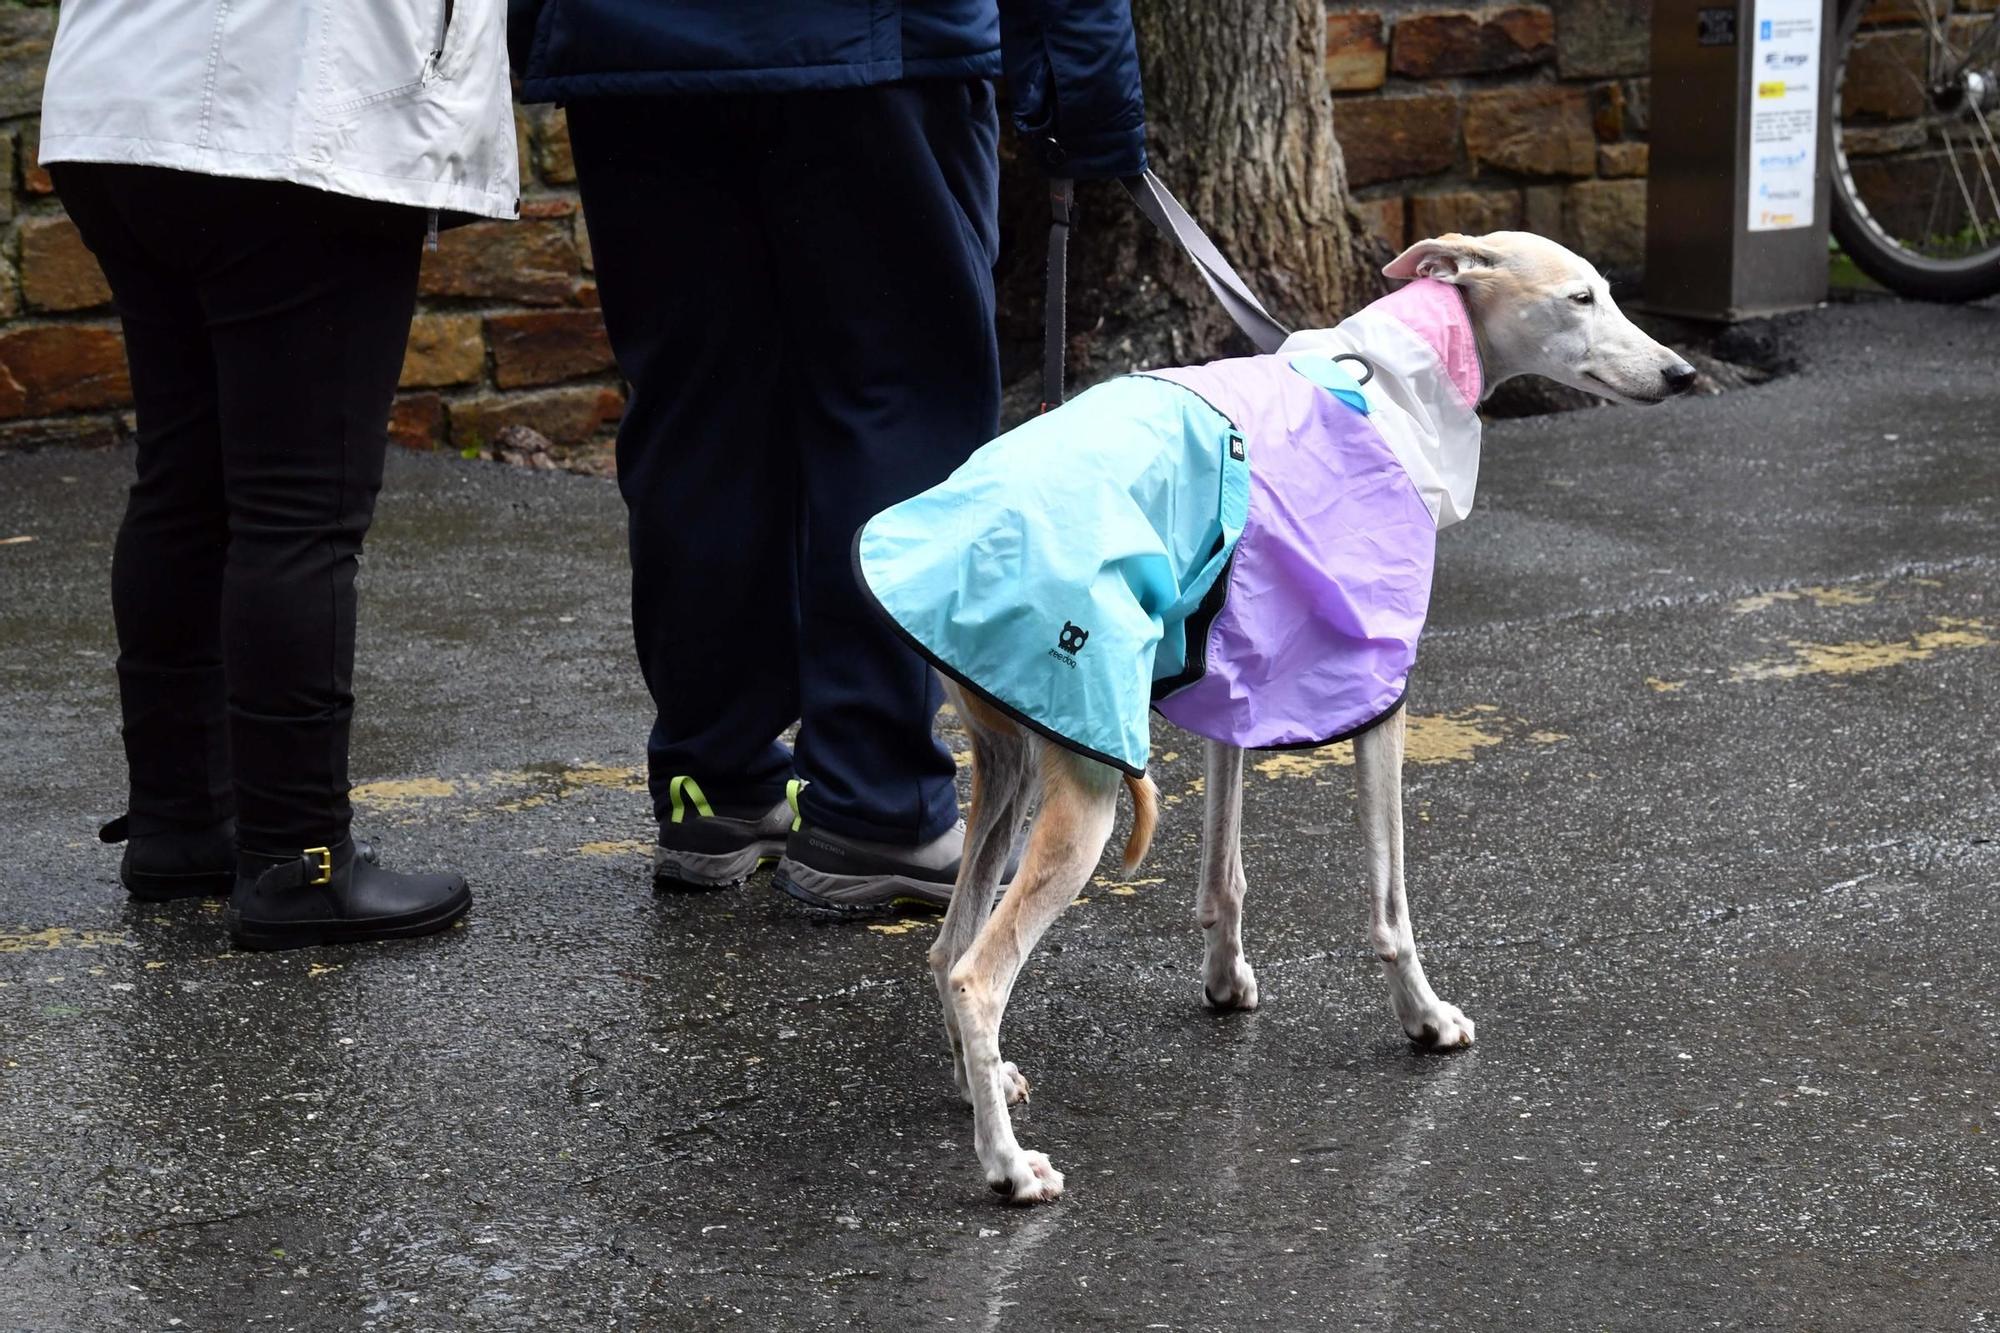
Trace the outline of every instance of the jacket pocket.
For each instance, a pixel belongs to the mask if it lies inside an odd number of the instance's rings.
[[[314,102],[319,116],[333,118],[379,103],[398,100],[418,92],[444,62],[456,9],[470,0],[327,0],[320,19]]]

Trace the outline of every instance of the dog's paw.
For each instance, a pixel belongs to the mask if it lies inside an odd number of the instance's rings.
[[[1239,958],[1221,971],[1221,975],[1210,975],[1204,980],[1203,997],[1206,1006],[1217,1011],[1237,1010],[1242,1011],[1255,1011],[1259,1003],[1258,985],[1254,971],[1249,964]]]
[[[1441,1051],[1467,1048],[1475,1042],[1475,1022],[1456,1006],[1437,1000],[1422,1010],[1400,1020],[1405,1034],[1417,1049],[1427,1051]]]
[[[1006,1197],[1007,1202],[1019,1205],[1053,1201],[1062,1195],[1065,1183],[1063,1174],[1055,1169],[1046,1155],[1035,1151],[1019,1150],[1011,1161],[996,1170],[988,1170],[989,1189]]]

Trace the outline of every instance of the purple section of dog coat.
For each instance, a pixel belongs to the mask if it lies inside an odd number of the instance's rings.
[[[1250,454],[1251,488],[1248,517],[1227,578],[1226,599],[1206,633],[1203,675],[1157,703],[1158,712],[1192,732],[1247,748],[1321,744],[1365,727],[1395,707],[1406,687],[1430,597],[1436,525],[1408,474],[1370,420],[1292,368],[1284,356],[1263,356],[1150,372],[1197,392],[1243,431]]]

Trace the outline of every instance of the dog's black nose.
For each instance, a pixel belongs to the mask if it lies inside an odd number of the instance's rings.
[[[1662,374],[1670,393],[1680,393],[1692,386],[1697,377],[1697,372],[1691,365],[1681,362],[1663,370]]]

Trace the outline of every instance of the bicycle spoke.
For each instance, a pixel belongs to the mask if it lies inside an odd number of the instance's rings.
[[[1940,129],[1946,140],[1948,161],[1968,209],[1969,219],[1983,247],[1987,241],[1985,231],[1977,219],[1977,203],[1967,185],[1965,178],[1957,160],[1956,150],[1947,127],[1941,124]]]
[[[1996,223],[2000,223],[2000,190],[1996,190],[1993,176],[1987,167],[1987,156],[1978,152],[1976,139],[1974,145],[1976,159],[1988,190],[1988,195],[1994,202]],[[2000,143],[1997,143],[1983,111],[1974,103],[1972,109],[1978,125],[1996,161],[2000,161]]]
[[[1945,176],[1940,172],[1936,177],[1930,207],[1926,215],[1925,225],[1919,236],[1927,236],[1935,234],[1938,210],[1941,202]],[[1904,243],[1891,237],[1898,245]],[[1948,132],[1946,132],[1947,148],[1949,144]],[[1905,248],[1912,248],[1905,244]]]

